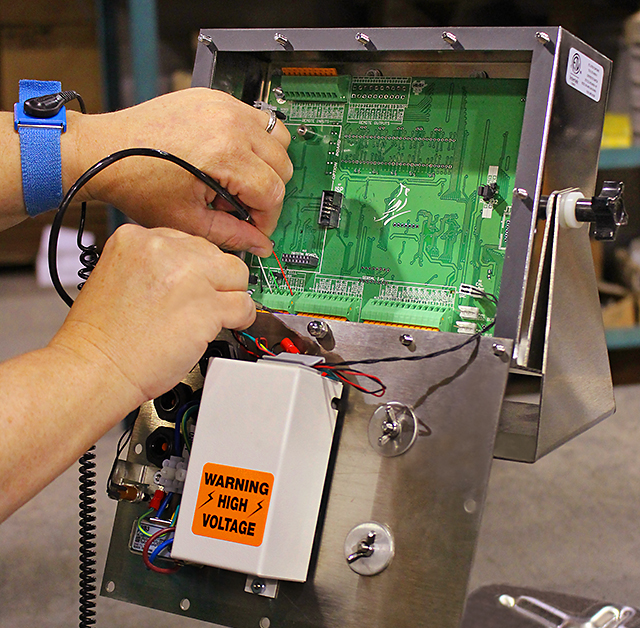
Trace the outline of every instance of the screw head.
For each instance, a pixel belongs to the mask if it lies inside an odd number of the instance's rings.
[[[283,46],[286,46],[289,42],[288,38],[283,35],[280,33],[275,33],[274,38],[275,41],[279,44]]]
[[[202,43],[209,44],[213,43],[213,41],[211,37],[207,35],[203,34],[199,34],[198,39],[199,42]]]
[[[365,33],[359,32],[358,32],[355,37],[356,40],[360,43],[364,45],[368,44],[371,40],[370,39]]]
[[[544,45],[550,43],[550,38],[548,34],[544,32],[538,31],[540,32],[536,32],[536,38],[538,42]]]
[[[456,44],[458,40],[457,41],[457,37],[452,33],[446,31],[441,34],[443,40],[447,43],[451,45]]]
[[[506,347],[502,344],[498,343],[494,343],[492,346],[493,351],[496,356],[501,357],[505,355],[506,351]]]
[[[402,345],[408,347],[412,345],[414,341],[414,340],[411,334],[405,333],[400,336],[400,341]]]
[[[254,594],[260,594],[264,592],[266,588],[266,585],[264,581],[259,579],[254,579],[251,585],[251,589]]]
[[[329,333],[330,329],[328,325],[325,321],[314,319],[308,323],[307,328],[309,334],[313,337],[318,339],[322,339],[326,337]]]
[[[528,191],[526,189],[522,188],[514,188],[513,193],[516,196],[522,199],[525,199],[529,197]]]

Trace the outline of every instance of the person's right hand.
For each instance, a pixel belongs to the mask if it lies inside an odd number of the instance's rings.
[[[224,253],[215,245],[202,238],[165,228],[151,229],[125,224],[108,241],[99,262],[78,297],[62,327],[49,345],[60,350],[70,351],[91,363],[103,364],[105,386],[113,387],[113,394],[125,396],[130,411],[143,402],[158,396],[176,385],[198,361],[222,327],[240,329],[249,326],[255,318],[255,307],[247,293],[248,269],[238,257]]]

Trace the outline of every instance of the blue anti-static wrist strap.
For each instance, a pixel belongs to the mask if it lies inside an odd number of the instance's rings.
[[[18,129],[20,140],[23,194],[25,206],[28,214],[34,216],[58,207],[62,199],[62,185],[61,140],[62,126],[26,126],[20,125]],[[19,103],[33,97],[61,92],[61,82],[54,81],[20,80],[19,89]]]

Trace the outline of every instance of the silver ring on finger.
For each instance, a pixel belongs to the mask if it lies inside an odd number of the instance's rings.
[[[275,111],[271,108],[268,113],[269,113],[269,120],[266,127],[266,132],[270,134],[272,132],[276,125],[277,121],[277,117]]]

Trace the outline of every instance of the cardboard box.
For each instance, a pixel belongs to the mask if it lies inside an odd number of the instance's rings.
[[[95,0],[31,0],[24,2],[13,0],[0,0],[0,26],[11,25],[11,26],[22,25],[26,26],[39,25],[83,24],[95,23]]]
[[[603,322],[606,329],[631,327],[637,324],[637,298],[634,294],[629,294],[618,301],[608,304],[602,308]]]
[[[18,97],[18,83],[20,79],[60,80],[64,89],[77,91],[83,98],[90,113],[102,112],[102,87],[100,57],[94,26],[45,26],[33,28],[29,27],[1,28],[0,33],[0,104],[3,110],[11,110]],[[77,104],[71,103],[69,108],[77,108]]]

